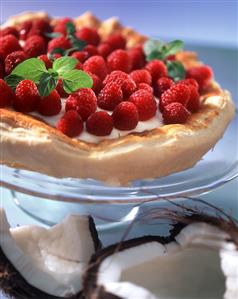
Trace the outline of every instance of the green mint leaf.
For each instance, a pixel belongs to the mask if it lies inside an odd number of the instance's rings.
[[[36,83],[38,83],[42,75],[42,74],[47,72],[44,62],[36,58],[30,58],[17,65],[12,72],[11,75],[16,75],[25,79],[31,80],[35,82]]]
[[[67,71],[73,70],[77,63],[78,62],[76,58],[72,57],[62,57],[57,59],[56,59],[53,64],[53,70],[59,74],[60,75],[64,75],[62,74],[66,72]]]
[[[55,88],[57,84],[58,80],[59,79],[49,73],[45,73],[41,76],[40,81],[38,87],[39,94],[44,97],[49,95]]]
[[[44,33],[44,36],[48,37],[46,38],[51,38],[51,39],[59,37],[63,36],[62,35],[62,34],[58,32],[48,32]]]
[[[75,26],[72,22],[68,22],[66,25],[66,28],[67,36],[71,36],[72,35],[73,37],[76,31]]]
[[[164,46],[162,50],[165,56],[165,58],[170,55],[173,55],[182,50],[183,50],[184,45],[183,41],[179,40],[175,40],[171,42],[170,42]]]
[[[86,42],[82,40],[75,38],[71,38],[71,43],[74,49],[78,51],[82,51],[85,46],[86,46]]]
[[[66,52],[66,50],[62,48],[54,48],[50,54],[52,55],[56,54],[60,54],[60,55],[64,56]]]
[[[11,74],[6,77],[4,79],[8,86],[10,87],[14,90],[15,90],[19,82],[22,82],[20,81],[24,80],[24,78],[20,76],[12,74]]]
[[[156,59],[161,60],[163,60],[163,56],[161,52],[155,51],[151,52],[148,56],[147,54],[146,60],[149,61]]]
[[[80,88],[91,88],[93,85],[93,81],[91,77],[86,73],[80,70],[72,70],[67,72],[62,75],[63,83],[63,87],[66,92],[70,94],[71,93],[79,89]]]
[[[174,79],[174,81],[178,81],[184,79],[185,77],[186,72],[184,67],[182,63],[179,61],[167,61],[166,63],[168,74],[168,76]]]
[[[144,52],[146,56],[152,55],[150,54],[154,52],[159,52],[161,49],[163,45],[159,40],[155,40],[151,39],[147,41],[146,41],[144,45]]]

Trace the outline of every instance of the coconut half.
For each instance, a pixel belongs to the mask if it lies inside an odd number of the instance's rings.
[[[71,297],[81,291],[82,287],[81,279],[88,265],[88,262],[95,251],[99,249],[100,243],[94,223],[92,218],[87,216],[71,215],[66,218],[60,223],[49,229],[36,226],[23,226],[15,228],[11,228],[7,220],[4,210],[0,208],[0,247],[3,254],[0,255],[0,265],[2,269],[6,266],[5,271],[9,272],[9,275],[15,275],[14,270],[18,272],[25,281],[31,286],[45,293],[58,297]],[[38,295],[36,298],[44,298]],[[13,284],[18,284],[16,280]],[[25,299],[30,297],[21,297]],[[9,277],[4,278],[9,279]]]
[[[212,221],[212,217],[208,218],[196,217],[191,222],[191,218],[183,223],[177,223],[172,231],[170,237],[147,236],[126,241],[106,248],[101,251],[92,257],[84,282],[84,290],[86,299],[196,299],[238,299],[238,264],[237,229],[235,235],[217,225],[217,221]]]

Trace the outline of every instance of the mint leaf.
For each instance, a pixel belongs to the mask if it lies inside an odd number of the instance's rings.
[[[70,94],[71,93],[79,89],[80,88],[91,88],[93,85],[93,81],[91,77],[86,73],[80,70],[72,70],[67,72],[62,75],[63,80],[63,87],[66,92]]]
[[[16,75],[25,79],[31,80],[35,82],[36,83],[38,83],[43,73],[47,72],[44,62],[36,58],[30,58],[17,65],[12,72],[11,75]]]
[[[58,78],[52,74],[48,73],[45,73],[41,76],[40,81],[38,87],[38,89],[40,96],[48,96],[55,88],[57,84],[58,80]]]
[[[61,33],[57,32],[48,32],[44,33],[44,35],[45,36],[52,39],[55,38],[60,37],[63,35]]]
[[[61,75],[67,71],[73,70],[76,65],[78,61],[76,58],[72,57],[62,57],[57,59],[56,59],[53,64],[53,70],[59,74],[60,75]]]
[[[68,22],[66,25],[66,28],[67,36],[72,35],[74,35],[76,31],[75,26],[72,22]]]
[[[73,49],[77,50],[78,51],[82,51],[85,46],[86,46],[86,42],[82,40],[76,38],[72,38],[74,39],[71,39],[71,43],[73,47]]]
[[[175,40],[171,42],[170,42],[167,44],[165,46],[164,50],[163,50],[165,58],[170,55],[174,55],[175,54],[183,49],[184,45],[183,41],[179,40]]]
[[[143,49],[146,56],[152,55],[150,54],[153,52],[159,52],[161,49],[163,45],[161,41],[157,40],[149,39],[151,40],[147,40],[144,45]]]
[[[179,61],[167,61],[166,63],[168,74],[168,76],[174,79],[174,81],[178,81],[184,79],[185,77],[186,72],[184,67],[182,63]]]
[[[6,77],[4,79],[8,86],[12,88],[14,90],[15,90],[18,84],[23,80],[24,80],[24,78],[20,76],[12,74],[11,74]]]

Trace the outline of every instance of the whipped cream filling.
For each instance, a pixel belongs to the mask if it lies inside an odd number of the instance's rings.
[[[117,130],[119,129],[113,128],[113,129],[110,135],[104,136],[96,136],[91,134],[87,132],[85,122],[84,125],[84,129],[82,133],[78,136],[73,139],[76,139],[81,140],[87,142],[94,143],[98,143],[103,140],[108,139],[115,139],[133,132],[143,132],[149,130],[155,129],[155,128],[163,126],[162,116],[160,112],[157,109],[156,115],[152,118],[146,121],[139,121],[137,125],[133,130],[127,131]],[[33,112],[29,114],[39,119],[40,119],[49,125],[53,127],[56,127],[56,125],[59,119],[64,115],[65,111],[65,105],[66,99],[61,99],[62,104],[62,108],[59,114],[50,117],[44,116],[36,112]],[[102,111],[102,109],[98,108],[97,107],[97,111]],[[106,111],[110,114],[112,114],[112,111]],[[158,100],[156,99],[156,100],[158,104]]]

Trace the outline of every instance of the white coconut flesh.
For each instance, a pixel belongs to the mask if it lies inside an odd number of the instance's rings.
[[[35,226],[24,226],[10,229],[4,210],[0,208],[0,247],[7,258],[29,284],[48,294],[60,297],[68,297],[81,292],[81,278],[86,268],[91,255],[96,251],[89,227],[89,218],[85,216],[71,215],[64,219],[62,223],[58,224],[51,228],[47,229]]]
[[[215,227],[204,223],[195,223],[187,226],[175,237],[176,241],[163,245],[158,242],[149,242],[113,253],[103,260],[98,270],[97,286],[103,286],[105,291],[124,299],[234,299],[238,299],[238,255],[237,248],[234,243],[228,242],[229,235]]]

